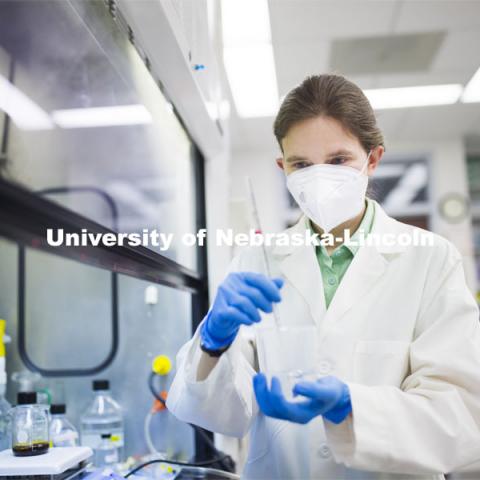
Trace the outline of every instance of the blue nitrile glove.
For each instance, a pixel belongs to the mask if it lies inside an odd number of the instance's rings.
[[[280,382],[277,377],[272,377],[270,391],[264,373],[258,373],[253,379],[256,398],[261,411],[268,416],[297,423],[305,424],[320,414],[328,420],[337,424],[342,422],[352,410],[349,387],[334,376],[323,377],[315,381],[302,381],[293,386],[293,394],[308,397],[303,401],[288,402],[283,395]]]
[[[236,272],[229,274],[219,287],[212,307],[208,313],[201,330],[201,337],[202,345],[208,349],[213,350],[224,348],[232,343],[241,325],[250,325],[261,320],[258,309],[268,313],[272,312],[272,302],[277,302],[281,300],[279,289],[283,286],[283,280],[279,278],[269,278],[262,274],[250,272]]]

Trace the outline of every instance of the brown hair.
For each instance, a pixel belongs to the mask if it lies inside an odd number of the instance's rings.
[[[330,117],[340,122],[349,132],[357,137],[366,152],[379,145],[385,146],[383,134],[377,125],[375,114],[367,98],[359,87],[341,75],[330,74],[308,76],[303,82],[288,93],[282,103],[274,122],[273,129],[281,150],[283,153],[282,141],[292,126],[304,120],[320,116]]]

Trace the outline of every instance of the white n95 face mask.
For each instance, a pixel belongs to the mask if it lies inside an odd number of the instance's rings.
[[[325,232],[329,232],[337,226],[359,214],[363,208],[368,181],[368,176],[363,173],[366,168],[371,152],[370,150],[364,165],[360,171],[352,167],[340,165],[322,164],[317,164],[295,171],[287,176],[287,187],[290,192],[304,213],[308,217]]]

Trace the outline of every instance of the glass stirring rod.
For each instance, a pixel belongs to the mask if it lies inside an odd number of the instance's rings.
[[[258,210],[251,180],[250,176],[246,176],[246,180],[247,188],[253,220],[254,223],[255,233],[262,234],[262,231],[259,216]],[[265,245],[263,241],[261,244],[263,259],[266,275],[270,278],[272,278],[270,264]],[[273,316],[275,323],[277,327],[281,326],[279,314],[277,305],[274,301],[272,304],[273,312]]]

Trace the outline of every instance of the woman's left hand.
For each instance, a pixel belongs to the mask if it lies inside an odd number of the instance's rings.
[[[348,386],[337,378],[333,376],[323,377],[315,381],[302,381],[296,384],[293,389],[294,396],[300,395],[306,397],[304,401],[288,402],[284,396],[281,387],[280,380],[276,377],[272,377],[270,390],[264,373],[258,373],[253,379],[255,395],[261,411],[268,416],[297,423],[305,424],[317,416],[321,415],[328,420],[337,424],[342,422],[351,412],[352,408]]]

